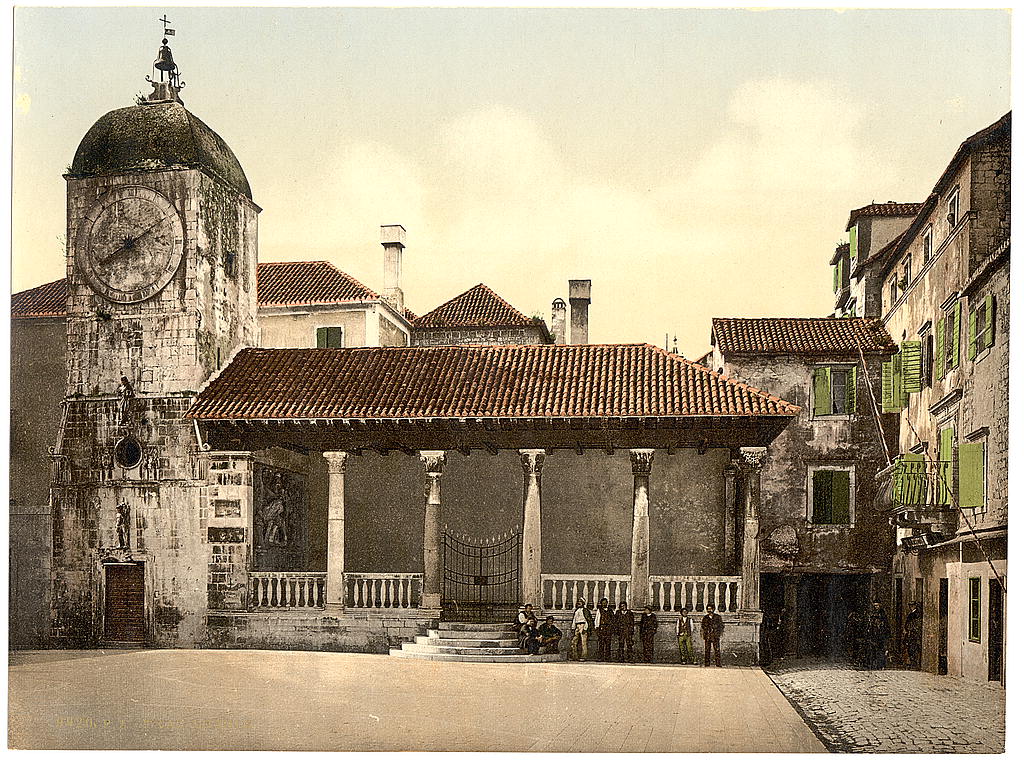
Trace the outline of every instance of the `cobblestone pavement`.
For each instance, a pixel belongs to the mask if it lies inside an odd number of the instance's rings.
[[[767,673],[832,752],[875,753],[995,753],[1003,751],[1005,732],[1005,691],[997,684],[985,684],[922,672],[894,670],[867,671],[842,663],[817,663],[785,661],[773,664]]]
[[[139,650],[15,652],[9,658],[9,747],[47,749],[178,749],[380,751],[709,752],[825,752],[824,746],[761,669],[559,662],[523,665],[427,662],[369,654],[235,650]]]

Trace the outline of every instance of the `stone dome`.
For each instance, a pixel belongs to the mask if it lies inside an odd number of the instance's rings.
[[[70,176],[106,175],[134,171],[150,171],[186,167],[200,169],[217,178],[248,198],[252,198],[250,187],[240,163],[222,138],[177,101],[161,101],[113,110],[102,117],[92,126],[80,143],[69,172]]]

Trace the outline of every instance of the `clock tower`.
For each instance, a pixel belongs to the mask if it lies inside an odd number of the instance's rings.
[[[153,93],[131,106],[111,111],[99,119],[82,139],[67,174],[67,371],[63,417],[53,454],[54,574],[54,636],[58,644],[139,643],[158,645],[199,645],[204,640],[208,561],[200,504],[204,486],[194,430],[182,417],[199,388],[241,347],[259,343],[256,309],[257,213],[244,171],[225,141],[184,106],[180,95],[183,85],[167,41],[173,30],[166,29],[150,78]]]

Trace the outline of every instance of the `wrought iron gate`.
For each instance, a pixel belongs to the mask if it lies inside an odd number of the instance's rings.
[[[466,538],[446,528],[444,533],[442,551],[443,580],[442,589],[442,617],[447,620],[470,622],[511,622],[516,615],[520,597],[521,530],[513,528],[504,536],[476,540]]]

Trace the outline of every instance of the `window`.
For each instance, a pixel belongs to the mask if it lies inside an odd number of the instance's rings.
[[[957,493],[958,505],[963,508],[983,508],[985,503],[985,442],[966,442],[958,445],[957,454]]]
[[[856,267],[857,259],[858,255],[857,230],[856,224],[848,230],[850,244],[849,253],[851,269]]]
[[[969,603],[969,624],[968,637],[971,642],[981,643],[981,577],[971,577],[968,581],[969,585],[968,589]]]
[[[912,260],[909,252],[904,259],[902,265],[902,280],[901,287],[905,290],[909,287],[912,277]]]
[[[813,412],[815,417],[834,415],[854,414],[856,410],[856,366],[821,366],[815,368],[813,374]]]
[[[319,327],[316,332],[317,348],[344,348],[344,331],[342,327]]]
[[[889,289],[890,287],[890,309],[894,306],[897,301],[898,297],[898,279],[894,275],[890,282]]]
[[[960,305],[958,300],[936,321],[936,329],[935,379],[942,379],[948,371],[959,366],[960,346]]]
[[[833,265],[833,290],[835,294],[839,292],[840,285],[841,261]]]
[[[933,252],[933,231],[932,226],[928,226],[922,235],[922,252],[923,260],[926,264],[932,258]]]
[[[968,332],[968,356],[972,361],[985,349],[994,345],[995,325],[995,309],[994,296],[989,295],[969,313]]]
[[[933,378],[934,354],[934,336],[929,332],[922,341],[923,345],[921,371],[921,381],[922,387],[931,387]]]
[[[922,390],[923,345],[921,341],[904,341],[900,347],[900,351],[893,355],[889,360],[882,363],[882,410],[887,413],[898,412],[909,403],[909,393],[916,393]]]
[[[950,194],[947,200],[947,214],[946,218],[947,224],[947,231],[950,232],[955,228],[959,219],[959,187]]]
[[[223,254],[223,260],[225,275],[230,278],[234,277],[236,273],[236,265],[237,255],[234,251],[226,250]]]
[[[814,468],[811,472],[811,502],[810,523],[817,525],[852,525],[851,515],[853,482],[852,477],[852,469],[842,468]]]

